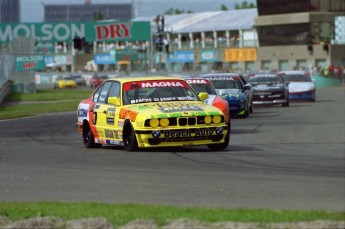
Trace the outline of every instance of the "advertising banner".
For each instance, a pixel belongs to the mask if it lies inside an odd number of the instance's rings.
[[[48,67],[55,67],[65,65],[69,65],[73,64],[73,59],[72,55],[55,55],[53,56],[45,56],[44,59],[45,65]]]
[[[124,49],[122,50],[116,50],[116,60],[119,61],[137,61],[139,59],[138,56],[138,50],[134,49]]]
[[[114,64],[116,63],[115,56],[113,54],[109,53],[104,53],[100,54],[95,54],[94,56],[94,60],[95,64]]]
[[[225,52],[225,61],[229,62],[238,61],[256,61],[257,57],[257,53],[255,48],[239,48],[235,49],[226,49]]]
[[[202,62],[220,62],[220,54],[219,50],[201,50],[201,54],[199,55],[201,55],[200,60]]]
[[[133,22],[102,21],[98,22],[68,22],[34,23],[0,23],[0,43],[9,43],[16,37],[29,37],[34,39],[39,42],[66,42],[70,43],[75,38],[85,38],[85,40],[89,42],[98,41],[148,41],[151,39],[150,26],[150,22]]]
[[[16,69],[17,71],[34,70],[41,70],[45,68],[44,57],[43,55],[23,55],[21,56],[17,56],[15,60],[16,62]]]
[[[174,50],[173,55],[170,55],[168,60],[170,61],[168,62],[181,63],[190,63],[194,62],[195,58],[194,55],[194,51],[175,51]]]

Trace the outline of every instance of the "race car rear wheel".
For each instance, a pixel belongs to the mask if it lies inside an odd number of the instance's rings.
[[[94,136],[90,127],[87,123],[84,123],[82,136],[83,138],[83,142],[85,147],[88,148],[92,148],[99,147],[102,145],[100,144],[96,144],[94,140]]]
[[[228,126],[228,130],[226,135],[225,138],[224,143],[216,144],[210,144],[206,146],[210,149],[208,150],[210,150],[214,151],[226,149],[228,146],[230,141],[230,137],[231,123],[229,122]]]
[[[128,121],[124,126],[123,133],[123,138],[124,148],[128,151],[134,151],[138,149],[138,143],[135,134],[135,132],[132,126]]]

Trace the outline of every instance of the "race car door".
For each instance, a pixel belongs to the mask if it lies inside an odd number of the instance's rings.
[[[94,111],[95,121],[98,133],[100,138],[107,144],[117,144],[113,141],[121,141],[118,133],[118,126],[116,122],[119,120],[115,116],[117,106],[108,103],[108,97],[120,97],[120,86],[118,82],[114,82],[108,81],[110,82],[105,82],[100,91],[96,106]]]

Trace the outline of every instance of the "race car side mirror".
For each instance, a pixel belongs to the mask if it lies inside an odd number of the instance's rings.
[[[208,93],[204,92],[199,93],[198,95],[201,101],[202,100],[203,101],[207,99],[208,97]]]
[[[120,106],[121,104],[119,98],[120,97],[108,97],[108,104],[115,105],[116,106]]]

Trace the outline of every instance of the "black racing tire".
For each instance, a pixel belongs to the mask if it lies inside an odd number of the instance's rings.
[[[135,132],[132,125],[128,122],[124,125],[123,134],[123,144],[126,151],[134,151],[138,150],[138,143],[136,137]]]
[[[86,122],[84,125],[83,123],[83,129],[82,133],[83,143],[86,148],[94,148],[99,147],[102,145],[100,144],[95,143],[94,138],[94,136],[90,127]]]
[[[287,102],[282,104],[283,107],[289,107],[289,100],[288,98]]]
[[[219,144],[210,144],[206,146],[210,149],[208,150],[215,151],[222,150],[227,148],[230,142],[230,137],[231,123],[229,122],[228,126],[228,130],[226,135],[225,138],[224,142]]]
[[[245,114],[241,115],[241,118],[247,118],[249,115],[249,109],[247,104],[246,103],[244,113]]]
[[[253,113],[253,103],[252,101],[249,108],[249,112],[252,113]]]

